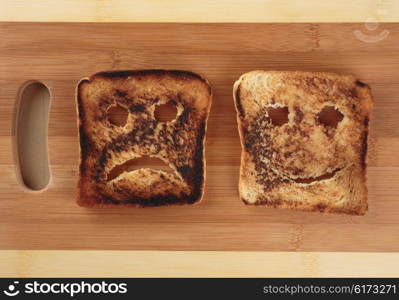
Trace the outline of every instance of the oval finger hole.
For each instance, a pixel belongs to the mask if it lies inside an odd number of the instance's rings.
[[[50,99],[50,92],[48,88],[40,82],[35,81],[24,84],[21,89],[18,97],[14,124],[15,128],[15,141],[14,145],[15,149],[17,170],[17,175],[24,187],[32,191],[40,191],[46,188],[49,184],[51,175],[50,171],[48,155],[48,130]]]

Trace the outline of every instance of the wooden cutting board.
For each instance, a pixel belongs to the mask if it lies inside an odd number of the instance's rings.
[[[0,249],[138,249],[171,250],[248,250],[299,251],[399,251],[399,24],[382,24],[374,31],[367,29],[361,24],[174,24],[0,23]],[[371,125],[368,178],[369,196],[369,213],[363,217],[300,212],[259,207],[246,207],[238,198],[238,179],[240,148],[232,97],[232,85],[241,74],[254,69],[326,71],[354,74],[371,86],[375,99],[374,119]],[[78,167],[78,146],[74,92],[78,80],[100,70],[157,68],[191,70],[204,75],[212,84],[214,96],[207,136],[207,178],[205,196],[200,204],[193,206],[152,208],[148,209],[88,209],[77,206],[75,202]],[[52,179],[47,191],[33,193],[23,190],[16,176],[12,142],[12,126],[17,92],[21,85],[28,80],[39,80],[51,89],[51,102],[48,132],[48,142]],[[379,42],[365,42],[355,36],[356,29],[372,37],[386,30],[390,34]]]

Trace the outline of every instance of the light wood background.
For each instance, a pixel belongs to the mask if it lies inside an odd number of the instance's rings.
[[[379,22],[398,22],[399,1],[394,0],[337,0],[333,1],[305,0],[300,1],[290,0],[204,0],[200,1],[192,0],[105,0],[36,0],[32,1],[26,0],[0,0],[0,21],[26,21],[89,22],[364,22],[369,19],[373,19]]]
[[[8,213],[2,217],[0,231],[0,249],[178,250],[309,251],[399,251],[399,236],[391,233],[399,231],[399,157],[391,154],[399,151],[399,109],[398,100],[399,88],[398,23],[384,24],[380,29],[390,31],[390,37],[376,43],[367,43],[356,38],[354,33],[362,24],[170,24],[138,23],[132,24],[56,23],[1,23],[0,28],[5,47],[0,52],[2,56],[0,80],[3,91],[0,97],[0,134],[4,149],[0,155],[1,179],[0,210]],[[365,217],[314,213],[246,206],[238,198],[238,172],[241,152],[231,88],[241,74],[254,69],[324,71],[354,74],[372,86],[375,102],[370,138],[368,178],[369,196],[369,211]],[[76,206],[76,189],[78,177],[78,145],[74,94],[77,82],[82,78],[102,70],[146,69],[154,68],[191,70],[207,77],[213,88],[214,96],[206,138],[207,177],[204,197],[201,203],[193,206],[177,206],[146,209],[89,209]],[[22,189],[16,180],[11,139],[12,114],[15,106],[13,99],[22,83],[35,79],[40,80],[51,89],[51,102],[48,135],[49,154],[52,180],[47,189],[39,193],[29,193]],[[76,40],[76,31],[84,38]]]
[[[396,253],[314,253],[246,252],[204,252],[126,251],[119,252],[111,251],[1,251],[0,268],[5,276],[76,276],[80,275],[93,276],[226,276],[391,276],[398,275],[398,267],[395,263],[399,257]],[[61,20],[70,21],[155,21],[217,21],[222,22],[227,20],[240,22],[245,21],[356,21],[360,22],[371,17],[380,21],[396,21],[397,10],[395,1],[343,1],[340,6],[338,2],[333,3],[337,14],[331,14],[331,7],[318,1],[307,1],[299,6],[287,1],[269,1],[265,11],[260,12],[257,0],[242,10],[242,1],[229,2],[234,3],[231,14],[221,13],[210,14],[206,20],[197,14],[198,8],[194,10],[192,5],[180,7],[175,5],[174,14],[166,14],[163,6],[157,1],[146,1],[155,8],[152,12],[144,8],[141,14],[136,10],[131,10],[127,14],[125,9],[118,9],[113,0],[108,8],[102,1],[76,1],[74,7],[71,2],[61,1],[54,6],[47,1],[37,1],[33,8],[25,1],[2,1],[3,8],[0,12],[1,20],[14,21],[28,20],[41,21]],[[215,5],[205,1],[201,3],[201,9],[209,10]],[[48,6],[53,8],[49,14]],[[219,10],[226,6],[222,3]],[[149,4],[137,6],[143,8]],[[175,4],[180,1],[169,1]],[[384,9],[387,4],[390,9]]]
[[[56,251],[40,251],[2,250],[0,256],[1,276],[34,277],[74,277],[78,276],[99,277],[364,277],[368,276],[383,277],[398,277],[399,255],[395,253],[345,253],[273,252],[240,252],[232,251],[228,252],[212,251]]]

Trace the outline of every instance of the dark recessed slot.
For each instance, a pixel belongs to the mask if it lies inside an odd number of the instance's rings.
[[[48,155],[48,129],[50,102],[50,94],[49,89],[43,84],[37,81],[26,83],[21,89],[17,105],[15,124],[15,141],[17,168],[19,173],[18,176],[24,186],[33,191],[39,191],[45,189],[49,184],[51,176]]]

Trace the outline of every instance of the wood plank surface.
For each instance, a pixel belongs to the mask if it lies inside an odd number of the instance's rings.
[[[399,22],[399,2],[395,0],[337,0],[333,1],[305,0],[300,1],[292,0],[251,0],[247,1],[239,0],[204,0],[200,1],[190,0],[170,0],[166,1],[158,0],[74,0],[57,0],[55,5],[54,0],[37,0],[33,1],[19,0],[2,0],[0,4],[0,21],[19,21],[82,22],[365,22],[371,19],[380,22]]]
[[[376,253],[302,252],[265,252],[187,251],[105,251],[97,250],[77,251],[19,250],[1,250],[0,257],[1,277],[18,277],[399,277],[399,253]]]
[[[399,250],[399,237],[396,233],[399,228],[399,157],[395,154],[399,149],[399,108],[397,95],[399,90],[398,24],[381,24],[380,29],[389,31],[389,36],[378,43],[367,43],[356,38],[354,31],[362,28],[363,24],[151,24],[1,23],[0,72],[0,168],[0,211],[5,212],[0,221],[0,249],[127,249],[180,250],[323,251],[365,251],[388,252]],[[375,99],[374,119],[371,125],[371,139],[369,155],[369,213],[363,217],[319,214],[245,206],[239,201],[237,187],[240,149],[232,97],[232,85],[239,75],[252,69],[328,71],[354,74],[371,85]],[[207,180],[204,201],[196,206],[154,208],[150,209],[84,209],[75,204],[78,158],[78,147],[74,101],[75,86],[80,78],[105,69],[161,68],[191,70],[202,74],[210,80],[214,90],[214,98],[207,137]],[[23,191],[16,179],[11,139],[12,133],[12,118],[17,90],[26,80],[40,80],[51,89],[52,101],[49,128],[49,151],[52,175],[52,181],[48,189],[40,194]]]

